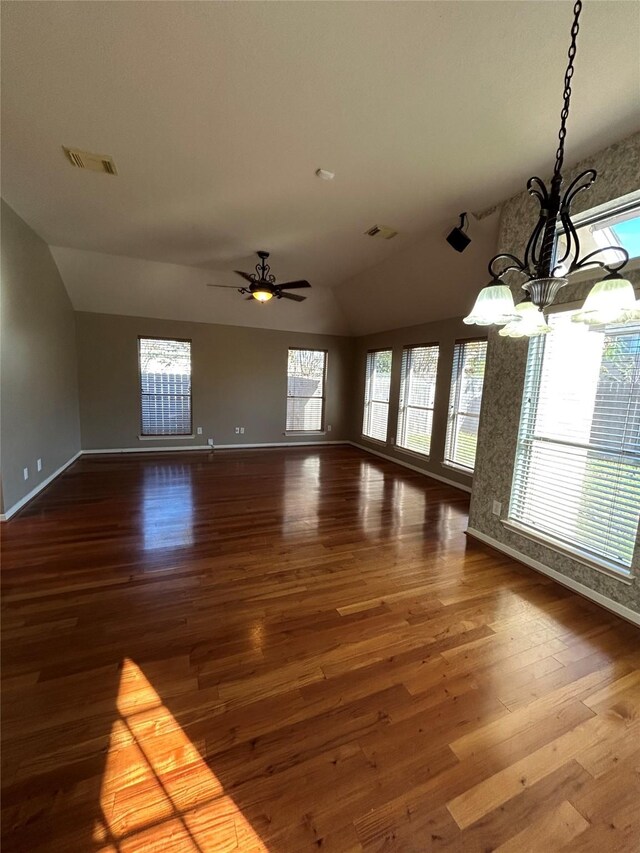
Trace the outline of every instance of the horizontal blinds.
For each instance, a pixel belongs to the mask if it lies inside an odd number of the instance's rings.
[[[387,432],[392,354],[392,350],[381,350],[367,353],[363,426],[363,434],[380,441],[386,441]]]
[[[437,345],[406,347],[403,352],[398,425],[396,443],[400,446],[418,453],[428,455],[430,451],[439,348]]]
[[[475,466],[479,418],[483,388],[487,347],[487,340],[459,342],[455,343],[445,449],[445,461],[472,470]]]
[[[627,568],[631,564],[640,513],[640,323],[623,326],[591,327],[571,321],[572,312],[553,315],[549,321],[552,333],[532,339],[530,344],[509,514],[512,519],[588,553]]]
[[[139,360],[141,391],[141,434],[146,435],[187,435],[192,433],[191,410],[191,341],[150,338],[139,338]]]
[[[287,377],[287,402],[286,431],[320,431],[323,427],[323,419],[326,365],[326,352],[321,350],[289,349]]]

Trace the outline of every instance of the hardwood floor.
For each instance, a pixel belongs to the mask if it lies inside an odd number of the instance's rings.
[[[353,449],[333,448],[82,458],[2,529],[3,541],[3,851],[163,851],[459,851],[640,851],[640,632],[541,576],[464,537],[468,498],[461,492]]]

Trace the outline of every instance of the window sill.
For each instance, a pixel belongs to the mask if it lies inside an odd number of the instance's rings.
[[[552,537],[536,531],[510,519],[501,519],[501,524],[508,530],[534,542],[545,546],[559,554],[569,557],[579,563],[604,574],[628,585],[632,583],[632,576],[631,571],[604,559],[599,559],[590,555],[585,551],[562,542]]]
[[[474,469],[470,469],[452,462],[442,462],[441,465],[443,467],[466,475],[472,478],[474,474]]]
[[[192,434],[184,435],[168,434],[163,435],[138,435],[138,440],[143,441],[156,441],[160,440],[164,441],[171,440],[185,440],[194,439],[196,436]]]
[[[392,449],[422,461],[430,461],[430,455],[421,453],[402,446],[397,444],[391,446],[391,450]]]
[[[293,431],[285,431],[285,437],[308,436],[318,436],[325,435],[328,433],[324,430],[297,430]]]
[[[387,442],[362,434],[361,435],[361,439],[383,447],[387,447]]]

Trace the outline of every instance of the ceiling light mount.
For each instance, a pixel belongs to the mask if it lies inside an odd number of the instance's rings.
[[[538,219],[526,246],[523,259],[509,253],[500,253],[493,257],[488,266],[492,282],[480,292],[474,309],[464,322],[486,325],[522,322],[522,312],[516,312],[510,290],[506,299],[501,280],[508,273],[515,273],[524,277],[522,287],[534,306],[542,312],[553,303],[560,289],[566,285],[571,274],[589,267],[599,267],[607,273],[606,280],[613,278],[625,282],[619,272],[629,260],[629,253],[621,246],[601,247],[581,258],[579,236],[571,218],[571,206],[578,194],[589,189],[597,178],[596,170],[588,169],[577,176],[563,193],[562,188],[562,171],[565,149],[566,128],[569,111],[582,0],[575,0],[568,61],[564,79],[563,103],[553,175],[548,188],[542,179],[535,176],[529,179],[527,186],[528,193],[537,198],[540,208]],[[606,291],[608,316],[625,323],[635,318],[634,312],[625,307],[634,288],[629,284],[629,289],[618,285],[600,289],[602,300]],[[566,246],[562,257],[556,257],[556,241],[559,228],[565,233]],[[528,334],[541,334],[550,328],[543,323],[530,325]],[[613,249],[622,260],[612,262],[605,259]],[[612,302],[618,300],[612,311]]]

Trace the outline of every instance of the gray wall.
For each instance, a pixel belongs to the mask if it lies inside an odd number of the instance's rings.
[[[2,439],[1,456],[3,511],[10,508],[77,453],[80,448],[74,314],[70,301],[48,247],[3,200],[1,210],[1,276],[2,280],[1,315],[1,386],[2,390],[1,425]],[[43,460],[42,472],[36,470],[37,457]],[[29,479],[25,481],[23,475],[24,467],[29,468]]]
[[[346,440],[349,436],[348,406],[353,360],[353,342],[351,338],[200,323],[183,322],[80,312],[76,314],[82,443],[83,449],[182,447],[206,445],[207,438],[212,437],[216,445],[285,442]],[[140,416],[137,341],[139,335],[184,338],[192,340],[192,384],[193,428],[203,427],[203,434],[190,439],[139,440]],[[325,424],[333,426],[331,432],[310,437],[284,436],[287,387],[287,356],[289,347],[326,349],[328,353]],[[235,435],[235,426],[245,426],[245,435]]]
[[[355,343],[355,385],[352,398],[351,417],[351,436],[352,440],[394,459],[407,463],[427,472],[470,487],[473,476],[442,464],[445,442],[454,345],[457,340],[482,337],[482,331],[462,323],[461,319],[450,319],[359,337]],[[438,343],[440,347],[430,457],[426,458],[393,446],[397,429],[401,372],[402,352],[404,345]],[[387,441],[385,446],[362,435],[362,424],[367,350],[392,348],[393,354]]]
[[[543,545],[535,543],[504,528],[499,518],[491,513],[491,503],[494,499],[502,502],[503,518],[508,511],[524,381],[528,344],[526,340],[504,339],[494,331],[490,334],[469,526],[615,601],[640,612],[640,549],[637,538],[632,568],[635,577],[630,585],[588,567]],[[640,188],[640,133],[578,165],[566,179],[566,186],[579,171],[592,166],[598,171],[598,179],[590,190],[578,196],[574,211],[578,212],[592,208]],[[501,219],[499,251],[509,251],[521,254],[536,217],[536,205],[525,192],[505,203]],[[585,282],[566,286],[561,293],[562,301],[568,303],[584,299],[592,283],[592,279]],[[627,275],[640,291],[640,271],[636,270]],[[512,288],[515,294],[518,288],[514,282]]]

